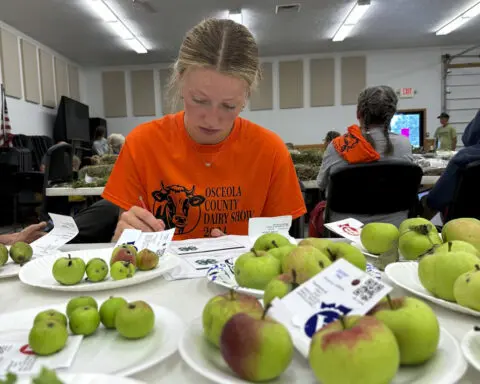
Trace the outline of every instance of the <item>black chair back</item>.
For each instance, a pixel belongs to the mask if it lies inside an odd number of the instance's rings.
[[[302,216],[292,221],[292,225],[289,232],[290,236],[294,238],[299,239],[304,238],[305,218],[304,214]],[[302,181],[298,180],[304,201],[306,200],[305,187]]]
[[[73,180],[73,153],[72,146],[67,143],[59,143],[49,148],[46,153],[45,162],[45,177],[44,179],[45,189],[52,185],[65,182],[69,182]]]
[[[480,188],[478,183],[480,179],[480,160],[478,160],[469,164],[458,171],[458,181],[456,187],[453,201],[449,206],[444,221],[445,223],[456,218],[467,217],[480,219],[480,205],[478,201],[479,192]]]
[[[350,165],[332,173],[329,180],[327,194],[327,201],[325,219],[326,223],[330,222],[330,211],[339,213],[364,215],[387,214],[403,211],[409,211],[410,217],[415,215],[418,207],[418,192],[423,174],[421,167],[411,163],[403,162],[384,161],[366,164]]]

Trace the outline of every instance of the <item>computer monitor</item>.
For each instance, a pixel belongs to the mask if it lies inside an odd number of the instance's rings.
[[[392,119],[391,124],[391,131],[397,134],[402,135],[407,137],[414,148],[419,148],[424,146],[424,138],[426,123],[425,124],[426,111],[422,109],[423,110],[398,110]]]

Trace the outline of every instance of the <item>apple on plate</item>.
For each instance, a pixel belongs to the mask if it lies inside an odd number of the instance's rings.
[[[66,327],[67,325],[67,317],[62,313],[56,310],[52,309],[48,309],[37,314],[34,319],[34,324],[37,324],[38,322],[51,320],[56,321],[62,324]]]
[[[125,339],[140,339],[146,337],[154,329],[155,323],[155,314],[151,306],[144,301],[135,301],[122,306],[117,310],[115,318],[115,328]]]
[[[302,240],[298,243],[298,246],[312,246],[320,251],[325,254],[327,254],[327,248],[334,243],[332,240],[321,238],[317,238],[309,237],[311,238],[306,238]]]
[[[434,250],[436,246],[442,244],[442,241],[435,226],[429,221],[423,218],[411,218],[403,221],[399,228],[400,233],[399,242],[399,249],[403,257],[408,260],[415,260],[424,255],[428,252]]]
[[[284,326],[266,315],[269,308],[267,306],[263,314],[250,314],[240,313],[233,316],[225,325],[222,332],[220,342],[220,349],[222,356],[229,367],[242,379],[256,382],[272,380],[280,376],[289,366],[293,357],[294,347],[290,334]]]
[[[112,252],[110,263],[111,266],[116,262],[120,261],[132,263],[135,267],[136,265],[137,248],[130,244],[121,244],[123,245],[116,246]]]
[[[327,249],[330,260],[333,262],[341,258],[356,266],[356,267],[365,271],[367,262],[366,263],[366,258],[360,250],[353,246],[347,243],[341,242],[336,242],[329,246]]]
[[[77,257],[72,258],[69,253],[68,257],[62,257],[56,260],[52,268],[52,272],[54,279],[58,282],[63,285],[74,285],[78,283],[82,280],[86,270],[85,262],[81,258]]]
[[[480,311],[480,265],[476,264],[474,270],[465,273],[459,276],[456,280],[454,284],[454,298],[458,304],[471,309],[478,311]]]
[[[400,352],[400,363],[404,365],[414,365],[423,363],[430,359],[435,353],[439,344],[440,330],[438,319],[432,308],[422,301],[411,297],[403,297],[391,299],[389,295],[386,302],[382,302],[376,305],[369,314],[381,321],[392,331],[396,338]]]
[[[268,233],[260,236],[255,242],[253,248],[258,251],[267,251],[273,248],[277,248],[288,245],[291,245],[290,241],[284,236],[278,233]]]
[[[265,306],[268,306],[274,298],[282,298],[291,292],[299,286],[296,276],[296,271],[292,269],[291,273],[285,273],[271,280],[265,289],[263,299]]]
[[[449,246],[448,251],[426,255],[420,261],[418,265],[418,276],[420,281],[424,287],[435,296],[448,301],[455,301],[454,290],[454,284],[458,277],[466,272],[474,270],[478,260],[477,256],[467,252],[461,251],[453,252]]]
[[[104,327],[108,329],[115,329],[115,320],[117,311],[123,306],[129,304],[124,298],[120,297],[115,297],[111,296],[110,298],[103,302],[99,310],[100,320]]]
[[[218,347],[220,346],[220,337],[224,326],[229,319],[234,315],[238,313],[255,313],[259,315],[263,314],[263,308],[259,301],[254,297],[239,293],[232,290],[228,293],[215,296],[208,301],[203,310],[202,317],[203,330],[206,338],[209,342]]]
[[[478,257],[480,257],[480,253],[477,251],[476,247],[471,244],[464,241],[458,240],[452,240],[454,241],[450,241],[446,242],[439,246],[435,248],[434,252],[437,253],[441,252],[448,251],[448,248],[451,247],[451,251],[455,252],[458,251],[462,251],[474,254]]]
[[[236,259],[234,266],[234,273],[237,282],[240,286],[253,289],[264,290],[267,284],[275,277],[281,274],[281,265],[279,260],[274,256],[264,251],[259,251],[253,248],[252,248],[250,252],[243,254]]]
[[[308,359],[311,367],[317,379],[323,384],[383,384],[390,383],[397,373],[400,362],[400,351],[394,334],[383,322],[372,316],[347,316],[325,326],[314,334],[311,342]]]
[[[67,342],[68,336],[68,332],[65,325],[55,320],[43,320],[45,321],[40,321],[34,324],[29,333],[28,339],[28,343],[30,347],[37,355],[44,356],[55,354],[64,348]]]
[[[156,268],[159,262],[159,257],[157,253],[149,249],[144,249],[137,253],[136,258],[136,264],[138,269],[142,271],[147,271]]]
[[[5,265],[8,260],[9,251],[8,250],[5,245],[1,244],[0,245],[0,266],[1,266]]]
[[[297,248],[297,245],[289,244],[291,245],[285,245],[277,248],[273,248],[267,251],[270,254],[276,257],[280,262],[281,263],[283,263],[283,259],[284,259],[286,255],[296,248]]]
[[[445,242],[456,240],[464,241],[473,245],[480,253],[480,220],[473,218],[459,218],[450,221],[445,224],[442,229],[442,237]]]
[[[364,248],[370,253],[378,255],[382,254],[390,250],[395,246],[400,234],[398,229],[395,225],[388,223],[367,223],[362,229],[360,236],[361,242]]]
[[[10,256],[15,263],[22,265],[31,260],[31,259],[33,255],[33,251],[32,247],[28,244],[24,242],[15,242],[10,248]]]
[[[317,249],[311,246],[299,246],[288,254],[283,260],[282,267],[283,272],[291,275],[293,270],[295,270],[298,284],[302,284],[320,272],[332,263],[327,256]]]

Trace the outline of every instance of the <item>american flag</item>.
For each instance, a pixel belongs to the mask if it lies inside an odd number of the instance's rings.
[[[11,128],[10,121],[8,114],[8,110],[5,91],[3,83],[1,85],[1,98],[2,106],[1,110],[0,131],[0,147],[12,147],[13,145],[12,140],[13,142],[13,136],[11,132]]]

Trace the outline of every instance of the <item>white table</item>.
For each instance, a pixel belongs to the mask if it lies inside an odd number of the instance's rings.
[[[204,305],[214,295],[225,292],[226,290],[209,282],[205,279],[193,279],[168,282],[162,278],[158,278],[149,282],[126,288],[113,291],[100,291],[96,296],[103,299],[111,295],[122,295],[128,298],[139,299],[171,309],[187,322],[201,316]],[[16,311],[40,306],[66,303],[74,295],[64,292],[57,292],[30,287],[23,284],[16,278],[0,280],[0,307],[2,311]],[[158,384],[184,383],[207,384],[212,383],[193,371],[181,358],[178,352],[166,360],[146,371],[132,376],[147,383]],[[467,331],[480,322],[477,318],[453,312],[429,302],[439,318],[441,326],[448,330],[459,342]],[[480,384],[480,373],[469,366],[467,373],[458,383],[462,384]],[[65,252],[79,249],[111,247],[111,244],[68,245],[64,247]],[[401,289],[395,288],[393,295],[398,296],[408,294]]]
[[[86,187],[78,188],[56,187],[46,188],[46,195],[51,197],[56,196],[56,197],[63,196],[99,196],[103,193],[104,187]]]
[[[423,176],[421,182],[422,185],[435,185],[438,180],[439,180],[440,176]],[[306,181],[302,181],[306,189],[317,189],[319,188],[317,183],[316,180],[310,180]]]

